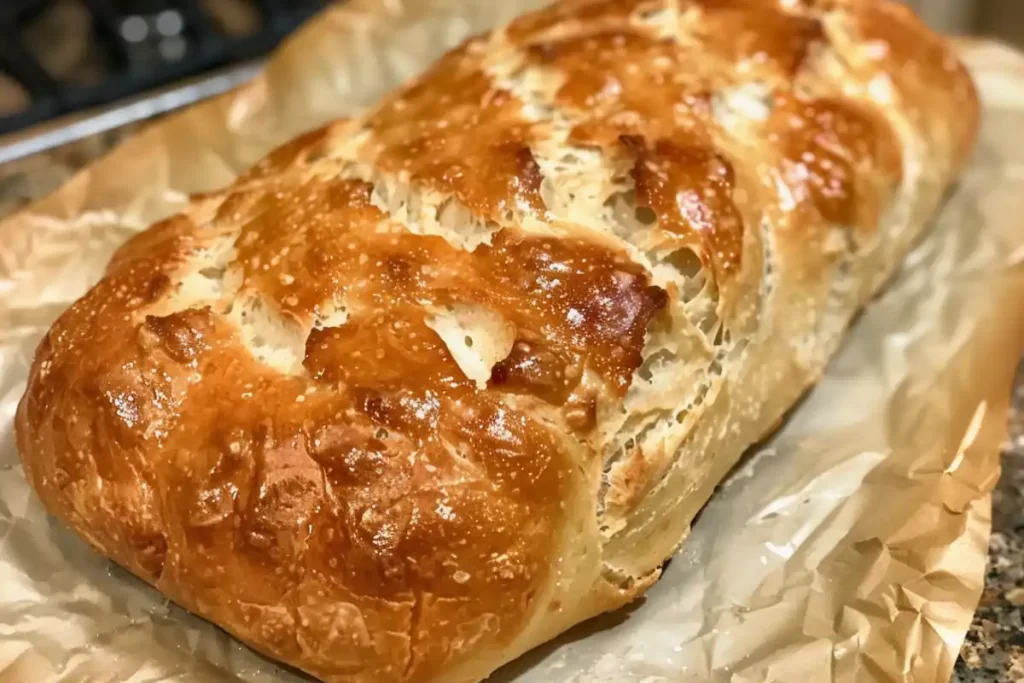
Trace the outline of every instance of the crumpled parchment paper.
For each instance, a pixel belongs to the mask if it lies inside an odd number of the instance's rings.
[[[982,588],[990,523],[990,506],[1013,371],[1024,347],[1024,135],[1024,57],[989,43],[963,43],[963,54],[976,76],[986,104],[983,136],[974,162],[928,238],[914,251],[888,291],[859,318],[825,378],[778,433],[739,466],[700,516],[686,545],[642,603],[581,626],[499,671],[493,679],[506,683],[727,681],[732,682],[947,681]],[[161,121],[76,177],[58,192],[0,223],[0,683],[298,681],[304,678],[256,655],[213,626],[187,613],[94,552],[46,513],[24,480],[14,444],[12,421],[36,344],[56,315],[98,278],[112,250],[129,234],[174,211],[191,193],[220,187],[275,145],[324,122],[358,111],[465,37],[541,1],[492,3],[487,0],[355,0],[328,11],[285,45],[259,78],[242,89]]]

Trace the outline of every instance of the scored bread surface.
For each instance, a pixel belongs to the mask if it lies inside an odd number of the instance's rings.
[[[765,435],[821,372],[851,318],[887,278],[919,234],[972,149],[979,114],[973,85],[950,48],[899,4],[881,0],[592,0],[561,2],[466,43],[363,117],[331,124],[283,146],[224,191],[195,198],[183,212],[136,236],[117,253],[101,282],[62,316],[41,343],[17,417],[17,437],[27,476],[49,508],[101,551],[186,607],[274,657],[331,682],[477,681],[510,659],[585,619],[629,603],[653,583],[714,488],[747,447]]]

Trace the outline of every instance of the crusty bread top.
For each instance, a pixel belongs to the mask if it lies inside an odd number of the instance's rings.
[[[108,555],[172,597],[274,656],[332,681],[448,680],[445,671],[488,671],[541,636],[521,636],[549,610],[554,632],[594,612],[624,603],[656,577],[658,561],[608,545],[654,519],[636,510],[672,466],[672,457],[778,303],[767,300],[778,277],[793,314],[810,321],[772,329],[810,331],[832,295],[830,278],[857,252],[900,250],[902,235],[878,235],[883,213],[905,179],[907,139],[922,139],[934,177],[947,178],[966,158],[978,119],[970,80],[947,46],[894,2],[846,0],[607,0],[561,3],[463,45],[363,118],[335,123],[282,147],[225,191],[194,199],[186,210],[139,235],[120,250],[102,281],[62,316],[41,344],[16,426],[27,474],[49,507]]]

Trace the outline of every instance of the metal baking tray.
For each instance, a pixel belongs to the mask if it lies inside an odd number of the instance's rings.
[[[252,79],[262,68],[264,60],[260,59],[236,65],[186,80],[105,106],[60,117],[14,133],[0,136],[0,164],[5,163],[46,151],[86,138],[167,113],[223,93]]]

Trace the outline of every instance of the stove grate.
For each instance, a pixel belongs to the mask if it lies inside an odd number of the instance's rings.
[[[46,46],[29,44],[25,39],[26,27],[42,18],[59,3],[48,0],[0,0],[0,72],[23,88],[28,97],[28,107],[0,117],[0,136],[62,115],[101,106],[222,67],[255,59],[267,54],[289,33],[327,4],[329,0],[234,0],[235,7],[242,6],[258,19],[252,30],[243,33],[226,31],[216,15],[222,0],[67,0],[79,3],[89,26],[75,27],[88,32],[89,49],[99,54],[101,66],[99,75],[84,83],[65,80],[47,70],[37,53]]]

